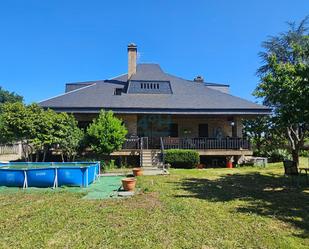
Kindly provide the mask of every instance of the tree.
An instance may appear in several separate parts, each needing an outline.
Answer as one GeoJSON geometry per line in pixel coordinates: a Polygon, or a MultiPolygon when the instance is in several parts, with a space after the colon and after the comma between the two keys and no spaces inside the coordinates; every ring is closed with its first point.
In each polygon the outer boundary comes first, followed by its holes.
{"type": "Polygon", "coordinates": [[[257,118],[253,119],[244,120],[243,123],[244,127],[243,131],[244,135],[250,137],[254,145],[254,150],[255,154],[259,155],[263,155],[263,149],[267,143],[268,133],[270,126],[270,118],[266,116],[258,116],[257,118]]]}
{"type": "Polygon", "coordinates": [[[50,109],[46,111],[36,104],[32,104],[27,107],[32,116],[32,120],[33,132],[28,138],[29,144],[32,148],[32,150],[36,155],[35,161],[38,162],[40,159],[40,154],[44,154],[43,155],[42,161],[45,161],[47,151],[49,150],[52,145],[56,142],[55,133],[55,123],[57,114],[50,109]]]}
{"type": "Polygon", "coordinates": [[[1,124],[0,128],[1,140],[5,142],[14,142],[21,141],[23,145],[24,154],[27,161],[32,161],[32,155],[36,154],[35,161],[40,161],[40,155],[43,154],[42,161],[45,161],[46,154],[52,146],[57,145],[61,149],[63,161],[65,154],[68,160],[70,160],[76,155],[76,151],[82,136],[82,132],[77,126],[77,122],[73,116],[63,113],[58,114],[52,110],[45,110],[36,104],[26,105],[17,102],[15,103],[7,103],[3,105],[2,112],[0,116],[1,124]]]}
{"type": "MultiPolygon", "coordinates": [[[[1,138],[1,142],[6,143],[10,143],[20,141],[25,145],[30,145],[28,144],[30,136],[34,133],[33,116],[27,107],[23,103],[17,102],[15,103],[7,103],[3,104],[2,108],[1,117],[1,127],[0,125],[1,130],[0,134],[1,138]]],[[[29,160],[28,154],[28,150],[23,146],[24,151],[24,155],[26,155],[26,159],[29,160]]],[[[29,146],[25,146],[28,147],[32,148],[29,146]]]]}
{"type": "Polygon", "coordinates": [[[78,128],[78,124],[76,120],[73,115],[69,115],[66,113],[61,113],[56,116],[55,125],[56,125],[55,130],[55,142],[60,146],[58,147],[61,151],[62,161],[65,161],[65,157],[66,155],[67,161],[74,161],[76,154],[77,156],[77,151],[84,136],[84,132],[80,129],[78,128]]]}
{"type": "Polygon", "coordinates": [[[288,32],[280,34],[279,36],[271,38],[262,45],[267,50],[260,54],[265,63],[258,71],[260,78],[260,82],[255,91],[255,96],[264,98],[264,104],[273,108],[274,113],[273,122],[279,129],[284,129],[289,143],[293,160],[298,164],[299,162],[299,151],[302,147],[304,143],[304,139],[308,136],[309,113],[309,67],[309,44],[308,29],[306,26],[308,18],[305,18],[298,27],[294,22],[289,24],[290,28],[288,32]]]}
{"type": "Polygon", "coordinates": [[[10,91],[4,90],[0,85],[0,104],[3,104],[8,102],[11,103],[17,102],[21,102],[23,101],[23,97],[13,92],[8,92],[10,91]]]}
{"type": "Polygon", "coordinates": [[[114,151],[121,149],[122,144],[124,143],[126,134],[127,134],[127,130],[120,119],[116,118],[111,111],[107,112],[106,113],[103,109],[100,113],[98,118],[94,120],[92,124],[88,127],[87,132],[88,137],[91,148],[97,153],[108,154],[112,153],[114,151]]]}
{"type": "MultiPolygon", "coordinates": [[[[273,54],[279,62],[293,64],[298,63],[300,54],[296,49],[295,51],[295,46],[306,47],[306,43],[309,43],[307,38],[309,33],[308,21],[309,23],[309,16],[306,16],[299,24],[298,26],[296,22],[288,22],[289,31],[283,32],[276,36],[270,36],[269,39],[263,42],[261,46],[265,49],[258,54],[262,60],[263,64],[257,71],[257,76],[262,76],[266,74],[271,71],[271,67],[269,63],[273,54]]],[[[308,63],[309,57],[309,53],[305,53],[302,55],[302,59],[308,63]]],[[[306,52],[306,50],[302,51],[306,52]]]]}
{"type": "Polygon", "coordinates": [[[279,127],[274,124],[272,117],[266,116],[259,116],[253,119],[244,120],[243,123],[244,127],[243,131],[244,135],[250,138],[253,146],[254,154],[259,156],[263,156],[270,157],[271,160],[275,160],[279,157],[283,156],[281,153],[286,151],[287,146],[287,141],[284,135],[284,131],[279,127]]]}

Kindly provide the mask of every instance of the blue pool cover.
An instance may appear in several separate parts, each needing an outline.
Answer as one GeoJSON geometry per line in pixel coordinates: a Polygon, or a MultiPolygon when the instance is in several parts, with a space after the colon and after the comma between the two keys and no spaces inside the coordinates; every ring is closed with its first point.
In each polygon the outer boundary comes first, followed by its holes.
{"type": "Polygon", "coordinates": [[[25,188],[30,187],[53,187],[55,188],[59,186],[77,186],[86,187],[97,179],[100,174],[100,162],[90,162],[50,163],[35,163],[19,162],[17,163],[0,163],[0,186],[17,187],[21,187],[25,188]]]}

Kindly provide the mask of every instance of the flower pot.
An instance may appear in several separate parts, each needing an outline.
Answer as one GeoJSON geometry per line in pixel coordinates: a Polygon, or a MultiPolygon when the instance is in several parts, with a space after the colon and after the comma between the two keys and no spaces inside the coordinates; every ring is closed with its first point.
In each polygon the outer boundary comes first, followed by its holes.
{"type": "Polygon", "coordinates": [[[134,176],[142,176],[143,175],[143,171],[142,168],[133,168],[133,172],[134,176]]]}
{"type": "Polygon", "coordinates": [[[226,164],[226,167],[229,168],[233,168],[233,163],[230,161],[229,160],[226,164]]]}
{"type": "Polygon", "coordinates": [[[134,191],[136,182],[137,181],[133,178],[125,178],[123,179],[122,180],[122,185],[124,190],[127,191],[134,191]]]}

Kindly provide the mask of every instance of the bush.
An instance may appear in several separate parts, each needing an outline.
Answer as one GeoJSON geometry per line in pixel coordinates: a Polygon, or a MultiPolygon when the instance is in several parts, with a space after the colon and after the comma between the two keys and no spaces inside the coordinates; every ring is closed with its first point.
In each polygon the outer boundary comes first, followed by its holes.
{"type": "Polygon", "coordinates": [[[283,149],[275,149],[266,153],[266,156],[269,160],[269,162],[281,162],[288,158],[290,158],[290,156],[287,150],[283,149]]]}
{"type": "Polygon", "coordinates": [[[304,150],[301,150],[300,152],[300,156],[303,157],[309,157],[309,151],[307,150],[308,151],[304,150]]]}
{"type": "Polygon", "coordinates": [[[99,115],[88,128],[87,131],[88,141],[93,151],[98,154],[103,154],[108,155],[113,152],[119,150],[124,142],[127,132],[126,128],[121,120],[114,116],[113,111],[106,112],[102,110],[99,115]]]}
{"type": "Polygon", "coordinates": [[[167,150],[165,153],[165,162],[170,164],[172,167],[177,168],[195,168],[200,162],[200,160],[198,152],[193,150],[186,150],[174,149],[170,149],[172,150],[167,150]]]}

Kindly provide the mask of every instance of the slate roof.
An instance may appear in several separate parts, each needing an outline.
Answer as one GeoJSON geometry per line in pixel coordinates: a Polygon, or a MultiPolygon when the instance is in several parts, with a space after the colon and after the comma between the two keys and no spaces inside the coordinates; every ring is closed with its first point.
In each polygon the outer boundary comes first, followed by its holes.
{"type": "Polygon", "coordinates": [[[77,83],[70,83],[72,90],[66,93],[43,101],[38,104],[45,108],[51,108],[57,111],[62,111],[80,113],[95,113],[100,111],[100,109],[112,110],[116,113],[158,113],[162,114],[166,113],[171,114],[237,114],[249,115],[252,114],[270,114],[270,109],[266,107],[220,91],[212,89],[211,86],[227,87],[227,85],[214,83],[199,83],[192,81],[183,79],[164,72],[158,64],[138,64],[137,69],[137,73],[131,77],[131,80],[138,81],[169,81],[172,89],[172,94],[153,94],[127,93],[128,82],[126,74],[107,80],[92,81],[77,83]],[[122,88],[124,92],[120,95],[114,95],[115,88],[122,88]]]}

